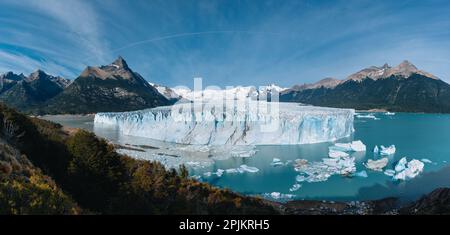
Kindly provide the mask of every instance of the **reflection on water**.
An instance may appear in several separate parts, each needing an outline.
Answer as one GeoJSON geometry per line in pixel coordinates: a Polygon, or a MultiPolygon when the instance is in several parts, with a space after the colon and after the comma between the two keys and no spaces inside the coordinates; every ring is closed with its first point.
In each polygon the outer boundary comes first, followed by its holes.
{"type": "Polygon", "coordinates": [[[296,182],[297,173],[292,164],[297,159],[306,159],[311,162],[327,157],[329,147],[332,143],[305,145],[238,147],[231,149],[220,147],[190,146],[166,143],[145,138],[121,135],[117,130],[102,126],[93,126],[93,116],[46,116],[45,118],[71,127],[82,128],[92,131],[116,144],[121,152],[140,159],[157,160],[170,167],[176,167],[180,164],[184,164],[189,167],[191,175],[200,177],[205,181],[220,187],[225,187],[246,194],[262,194],[276,192],[295,195],[297,199],[359,200],[377,199],[392,196],[397,196],[406,200],[413,199],[438,187],[450,186],[450,167],[446,161],[450,161],[450,115],[426,114],[398,114],[394,116],[387,116],[380,113],[374,115],[380,120],[366,119],[355,119],[355,132],[353,137],[342,141],[361,140],[367,145],[368,149],[367,153],[355,153],[357,171],[366,170],[369,177],[344,177],[336,175],[331,177],[326,182],[310,183],[302,182],[299,191],[292,192],[289,190],[296,182]],[[374,159],[372,150],[375,145],[388,145],[395,144],[397,148],[396,154],[389,157],[389,163],[387,169],[392,169],[400,158],[405,156],[410,160],[427,158],[433,162],[425,164],[425,172],[415,179],[403,182],[395,182],[381,172],[368,171],[363,165],[369,158],[374,159]],[[236,173],[241,165],[256,167],[260,171],[236,173]],[[284,164],[272,165],[274,158],[278,158],[284,164]]]}

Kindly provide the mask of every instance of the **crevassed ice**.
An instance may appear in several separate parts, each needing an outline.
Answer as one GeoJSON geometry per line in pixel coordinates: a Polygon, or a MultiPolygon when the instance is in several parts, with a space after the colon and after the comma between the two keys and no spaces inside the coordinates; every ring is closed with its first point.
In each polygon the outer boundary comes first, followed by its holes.
{"type": "Polygon", "coordinates": [[[237,101],[227,101],[225,105],[212,103],[198,105],[191,103],[183,103],[172,106],[160,107],[138,111],[118,113],[96,113],[94,122],[96,126],[106,125],[116,127],[123,135],[139,136],[164,141],[183,144],[202,145],[254,145],[277,144],[306,144],[333,141],[350,136],[353,131],[354,110],[306,106],[293,103],[276,103],[276,107],[267,102],[255,102],[251,101],[244,104],[236,105],[237,101]]]}

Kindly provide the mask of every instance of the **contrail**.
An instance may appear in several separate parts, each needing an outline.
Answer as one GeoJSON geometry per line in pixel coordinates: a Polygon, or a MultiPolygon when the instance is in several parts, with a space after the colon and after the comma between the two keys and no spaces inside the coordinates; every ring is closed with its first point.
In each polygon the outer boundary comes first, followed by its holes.
{"type": "MultiPolygon", "coordinates": [[[[228,30],[230,31],[211,31],[195,32],[181,33],[158,37],[140,41],[133,42],[122,47],[114,49],[110,52],[115,53],[130,48],[144,44],[171,39],[185,37],[202,35],[217,34],[263,34],[276,36],[280,36],[283,34],[279,33],[268,32],[250,31],[234,31],[228,30]]],[[[88,60],[92,59],[95,57],[93,56],[86,58],[88,60]]]]}

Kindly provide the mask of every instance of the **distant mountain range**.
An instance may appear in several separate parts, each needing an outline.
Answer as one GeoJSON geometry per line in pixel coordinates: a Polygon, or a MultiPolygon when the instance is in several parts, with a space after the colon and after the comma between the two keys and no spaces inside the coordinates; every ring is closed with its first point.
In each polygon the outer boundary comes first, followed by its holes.
{"type": "Polygon", "coordinates": [[[27,77],[22,74],[19,75],[9,72],[0,76],[0,100],[6,103],[10,106],[14,107],[20,110],[29,110],[38,107],[47,101],[60,93],[70,84],[70,80],[59,77],[51,76],[40,70],[38,70],[27,77]]]}
{"type": "Polygon", "coordinates": [[[361,110],[380,109],[392,111],[450,113],[450,85],[431,74],[418,69],[406,60],[394,68],[386,64],[380,67],[374,66],[364,69],[341,80],[333,78],[326,78],[315,83],[309,84],[296,85],[290,88],[282,88],[273,84],[257,88],[251,86],[220,90],[207,89],[202,92],[197,92],[186,89],[172,88],[147,82],[142,76],[130,69],[121,56],[111,64],[98,67],[88,67],[72,82],[66,79],[49,75],[39,70],[27,76],[10,72],[0,75],[0,100],[22,111],[37,114],[80,114],[101,112],[130,111],[165,105],[170,105],[180,100],[187,102],[191,101],[196,97],[202,96],[204,100],[211,100],[220,98],[225,96],[232,99],[249,98],[255,99],[266,97],[270,100],[271,94],[275,91],[279,93],[281,102],[297,102],[310,105],[345,108],[353,108],[361,110]]]}
{"type": "Polygon", "coordinates": [[[431,74],[418,69],[408,61],[404,61],[399,66],[391,67],[386,64],[380,67],[373,66],[362,70],[354,74],[343,80],[328,78],[313,84],[298,85],[281,92],[280,101],[285,102],[297,102],[319,106],[361,109],[359,110],[382,109],[390,111],[409,112],[450,113],[450,85],[431,74]]]}

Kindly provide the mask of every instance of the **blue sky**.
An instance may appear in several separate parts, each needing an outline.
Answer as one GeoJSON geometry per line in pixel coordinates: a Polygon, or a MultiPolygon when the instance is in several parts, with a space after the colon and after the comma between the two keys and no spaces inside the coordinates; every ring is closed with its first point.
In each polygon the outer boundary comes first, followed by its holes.
{"type": "Polygon", "coordinates": [[[253,0],[246,1],[230,0],[217,1],[213,0],[101,0],[0,0],[0,72],[11,71],[29,73],[39,68],[53,74],[73,79],[88,65],[110,64],[119,54],[123,56],[131,67],[152,82],[170,86],[184,85],[192,87],[193,77],[202,77],[207,85],[225,86],[230,85],[263,85],[271,83],[287,86],[316,81],[325,77],[335,77],[341,79],[365,67],[387,63],[395,65],[406,59],[411,61],[419,68],[432,73],[446,81],[450,81],[450,0],[423,1],[419,0],[361,0],[329,1],[311,0],[275,1],[253,0]]]}

